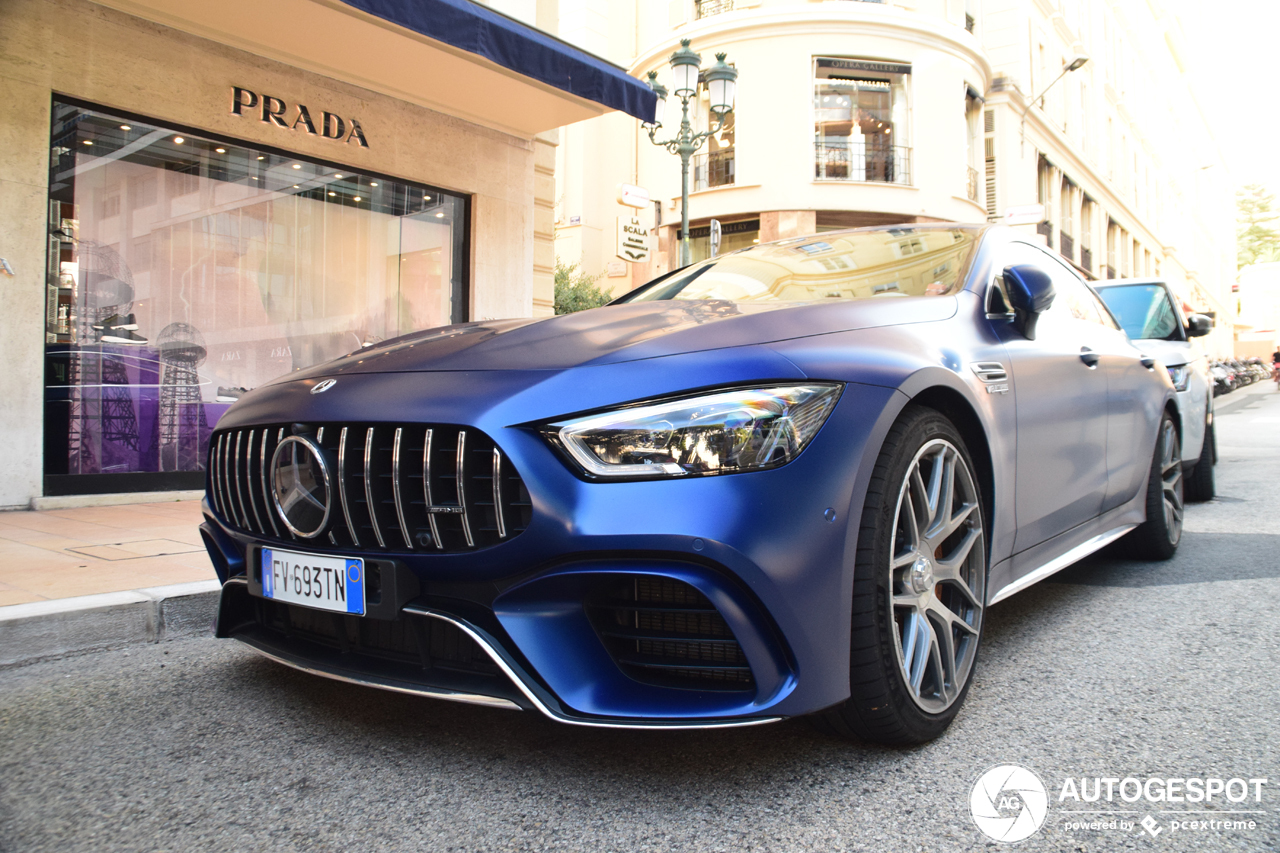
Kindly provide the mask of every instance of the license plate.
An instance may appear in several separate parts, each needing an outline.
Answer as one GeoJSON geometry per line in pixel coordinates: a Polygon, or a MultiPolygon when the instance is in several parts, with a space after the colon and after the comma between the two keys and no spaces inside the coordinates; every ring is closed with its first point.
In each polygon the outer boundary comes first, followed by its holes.
{"type": "Polygon", "coordinates": [[[334,557],[263,548],[261,552],[262,582],[263,596],[270,599],[317,609],[361,615],[365,613],[365,588],[363,559],[334,557]]]}

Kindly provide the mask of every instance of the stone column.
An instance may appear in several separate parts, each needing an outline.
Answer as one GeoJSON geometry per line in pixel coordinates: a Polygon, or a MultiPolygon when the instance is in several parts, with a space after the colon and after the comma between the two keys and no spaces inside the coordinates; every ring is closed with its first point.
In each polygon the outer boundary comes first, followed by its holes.
{"type": "Polygon", "coordinates": [[[534,139],[534,236],[533,259],[532,316],[537,317],[554,315],[555,219],[555,173],[556,151],[559,139],[559,130],[554,130],[537,135],[534,139]]]}

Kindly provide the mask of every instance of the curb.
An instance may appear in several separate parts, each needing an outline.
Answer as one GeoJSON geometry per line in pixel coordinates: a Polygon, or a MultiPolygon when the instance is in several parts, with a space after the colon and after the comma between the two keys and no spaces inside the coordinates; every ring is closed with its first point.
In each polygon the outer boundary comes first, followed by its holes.
{"type": "Polygon", "coordinates": [[[69,655],[132,644],[210,635],[221,587],[217,580],[189,583],[0,607],[0,669],[69,655]]]}
{"type": "Polygon", "coordinates": [[[34,511],[45,511],[78,508],[112,506],[185,501],[202,499],[205,494],[203,490],[180,490],[172,491],[98,494],[32,498],[28,508],[34,511]]]}

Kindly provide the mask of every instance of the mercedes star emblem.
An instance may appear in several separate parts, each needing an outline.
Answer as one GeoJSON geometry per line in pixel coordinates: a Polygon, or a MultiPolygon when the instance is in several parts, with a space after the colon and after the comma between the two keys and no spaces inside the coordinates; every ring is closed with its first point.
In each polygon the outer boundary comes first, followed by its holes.
{"type": "Polygon", "coordinates": [[[303,538],[314,538],[324,531],[329,518],[331,490],[329,470],[321,450],[305,437],[291,436],[281,441],[271,459],[271,489],[276,511],[290,531],[303,538]]]}

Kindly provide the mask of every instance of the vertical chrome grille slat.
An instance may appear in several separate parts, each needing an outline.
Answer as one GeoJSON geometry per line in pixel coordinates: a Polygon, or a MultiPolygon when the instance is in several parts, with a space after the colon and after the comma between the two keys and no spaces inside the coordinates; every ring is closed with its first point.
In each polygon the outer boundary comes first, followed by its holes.
{"type": "Polygon", "coordinates": [[[240,472],[241,443],[243,438],[243,431],[237,431],[234,454],[232,464],[234,471],[236,502],[238,506],[239,520],[243,528],[250,529],[247,512],[245,509],[240,472]]]}
{"type": "Polygon", "coordinates": [[[268,429],[263,429],[260,457],[260,482],[264,499],[265,512],[275,535],[279,537],[279,529],[276,523],[274,509],[271,499],[267,452],[269,439],[269,433],[268,429]]]}
{"type": "Polygon", "coordinates": [[[231,439],[231,433],[224,434],[220,449],[218,468],[218,478],[224,506],[224,516],[232,525],[237,523],[231,503],[231,497],[229,487],[229,481],[227,477],[227,462],[228,450],[231,439]]]}
{"type": "Polygon", "coordinates": [[[245,462],[246,478],[250,480],[248,487],[250,503],[257,526],[257,531],[265,536],[266,528],[261,519],[256,503],[251,475],[252,471],[253,441],[256,430],[249,430],[246,446],[246,458],[245,462]]]}
{"type": "Polygon", "coordinates": [[[355,526],[352,522],[350,511],[350,504],[346,489],[346,476],[345,472],[346,458],[346,447],[348,428],[344,426],[340,433],[338,456],[338,470],[339,492],[345,521],[354,546],[358,548],[360,544],[355,526]]]}
{"type": "Polygon", "coordinates": [[[428,520],[432,537],[436,545],[437,550],[442,550],[444,546],[440,539],[437,520],[432,510],[433,504],[430,476],[430,466],[433,438],[433,429],[429,428],[425,431],[423,468],[424,496],[427,507],[428,520]]]}
{"type": "Polygon", "coordinates": [[[317,431],[316,438],[316,444],[322,446],[325,427],[321,426],[317,431]]]}
{"type": "Polygon", "coordinates": [[[225,518],[226,514],[223,506],[218,472],[221,445],[224,437],[220,434],[212,445],[208,465],[208,472],[211,486],[210,491],[216,513],[225,518]]]}
{"type": "MultiPolygon", "coordinates": [[[[277,434],[277,446],[285,439],[285,427],[279,427],[277,434]]],[[[287,530],[291,539],[296,541],[299,537],[291,530],[287,530]]]]}
{"type": "Polygon", "coordinates": [[[392,468],[392,479],[394,500],[397,517],[404,540],[409,550],[414,550],[406,522],[401,495],[401,456],[402,428],[397,427],[394,434],[392,468]]]}
{"type": "Polygon", "coordinates": [[[499,539],[506,539],[506,530],[503,509],[501,485],[501,468],[502,456],[496,445],[493,451],[492,481],[494,510],[499,539]]]}
{"type": "Polygon", "coordinates": [[[375,428],[371,426],[367,429],[364,457],[364,482],[368,512],[375,536],[380,548],[386,548],[378,521],[374,502],[371,465],[375,428]]]}
{"type": "Polygon", "coordinates": [[[456,476],[458,504],[462,509],[461,520],[464,535],[468,547],[475,547],[470,526],[465,497],[465,451],[466,429],[458,431],[456,454],[456,476]]]}

